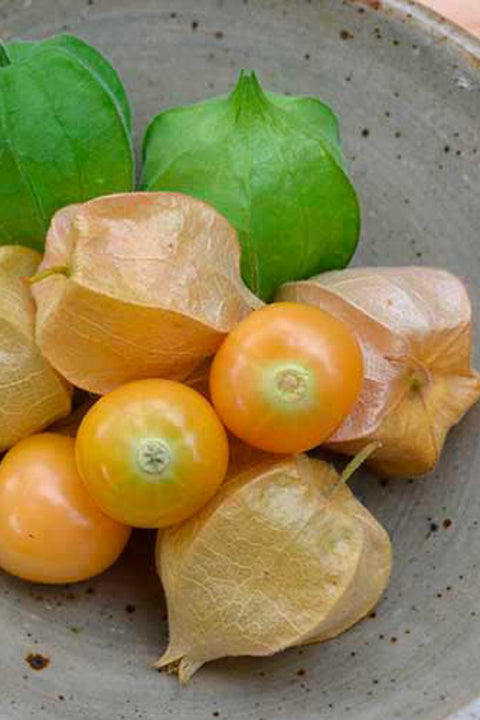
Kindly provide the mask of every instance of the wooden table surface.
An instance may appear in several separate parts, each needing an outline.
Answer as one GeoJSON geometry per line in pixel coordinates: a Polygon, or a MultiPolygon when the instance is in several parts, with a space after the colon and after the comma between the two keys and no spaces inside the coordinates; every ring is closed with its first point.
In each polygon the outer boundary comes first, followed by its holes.
{"type": "Polygon", "coordinates": [[[480,0],[420,0],[426,5],[454,21],[476,35],[480,36],[480,0]]]}

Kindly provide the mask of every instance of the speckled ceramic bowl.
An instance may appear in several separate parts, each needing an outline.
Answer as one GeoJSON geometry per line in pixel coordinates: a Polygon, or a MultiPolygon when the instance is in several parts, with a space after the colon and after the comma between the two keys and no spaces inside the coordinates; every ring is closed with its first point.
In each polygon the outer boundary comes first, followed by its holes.
{"type": "MultiPolygon", "coordinates": [[[[150,668],[165,643],[167,627],[161,591],[154,572],[151,536],[138,533],[123,559],[110,572],[90,583],[58,588],[30,586],[0,573],[0,717],[4,720],[156,720],[174,718],[181,720],[348,720],[441,720],[468,706],[480,692],[480,411],[478,406],[451,435],[438,470],[424,480],[383,483],[365,473],[353,484],[357,494],[390,531],[396,551],[391,585],[377,612],[335,641],[262,660],[241,659],[215,663],[202,670],[185,690],[173,679],[150,668]]],[[[229,89],[239,68],[257,68],[264,83],[277,91],[318,94],[331,102],[343,118],[346,153],[363,205],[363,237],[356,264],[439,264],[465,278],[479,320],[480,314],[480,46],[461,32],[406,0],[370,0],[363,4],[334,0],[6,0],[0,1],[0,32],[6,37],[38,38],[67,28],[95,44],[110,57],[123,76],[133,101],[137,140],[153,114],[168,105],[196,100],[229,89]]],[[[463,711],[461,717],[480,717],[474,709],[463,711]]]]}

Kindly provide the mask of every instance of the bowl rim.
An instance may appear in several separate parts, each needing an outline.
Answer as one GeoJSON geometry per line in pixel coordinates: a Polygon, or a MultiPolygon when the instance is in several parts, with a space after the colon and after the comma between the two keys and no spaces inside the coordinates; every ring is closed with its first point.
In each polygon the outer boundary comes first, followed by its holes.
{"type": "MultiPolygon", "coordinates": [[[[453,21],[431,8],[426,6],[419,0],[347,0],[348,4],[366,7],[384,16],[388,20],[402,22],[416,27],[419,31],[430,35],[444,47],[450,47],[452,51],[457,53],[480,83],[480,36],[476,36],[453,21]]],[[[472,714],[477,712],[480,719],[480,692],[460,706],[449,716],[449,720],[465,720],[478,716],[472,714]]],[[[8,34],[3,40],[12,39],[8,34]]],[[[12,37],[17,37],[15,32],[12,37]]]]}
{"type": "MultiPolygon", "coordinates": [[[[415,24],[422,30],[432,33],[439,40],[459,53],[462,59],[466,61],[473,73],[478,75],[480,82],[480,36],[478,37],[433,9],[422,4],[420,0],[348,0],[354,4],[364,5],[385,15],[415,24]]],[[[446,720],[464,720],[475,717],[480,717],[480,694],[476,695],[451,714],[446,720]]]]}
{"type": "Polygon", "coordinates": [[[441,38],[448,44],[457,46],[461,53],[472,65],[472,69],[480,74],[480,36],[478,37],[433,9],[422,4],[421,0],[348,0],[353,4],[363,5],[391,17],[399,17],[405,20],[431,32],[441,38]]]}

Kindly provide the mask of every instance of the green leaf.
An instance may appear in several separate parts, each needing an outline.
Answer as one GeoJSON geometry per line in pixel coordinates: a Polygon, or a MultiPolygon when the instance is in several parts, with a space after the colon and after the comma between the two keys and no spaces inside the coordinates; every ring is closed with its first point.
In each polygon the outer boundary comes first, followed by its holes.
{"type": "Polygon", "coordinates": [[[107,90],[111,91],[114,95],[124,118],[128,130],[131,131],[131,111],[128,99],[125,90],[117,72],[103,56],[94,48],[73,35],[66,34],[58,36],[47,41],[53,46],[62,47],[69,51],[73,57],[83,62],[96,76],[103,83],[107,90]]]}
{"type": "Polygon", "coordinates": [[[11,60],[9,55],[4,44],[0,41],[0,67],[5,67],[10,65],[11,64],[11,60]]]}
{"type": "Polygon", "coordinates": [[[228,218],[237,229],[242,247],[242,275],[252,290],[265,300],[270,300],[278,286],[286,281],[306,278],[326,270],[346,267],[355,249],[359,236],[360,214],[355,191],[345,172],[338,123],[331,109],[319,100],[312,98],[292,98],[263,92],[255,75],[242,72],[234,91],[228,96],[160,113],[149,126],[144,143],[144,168],[142,185],[145,190],[169,190],[183,192],[207,201],[228,218]]]}
{"type": "Polygon", "coordinates": [[[69,204],[85,201],[97,196],[132,190],[134,185],[134,163],[130,124],[130,112],[126,96],[117,74],[98,52],[73,36],[59,36],[40,43],[10,43],[7,49],[12,65],[0,68],[0,243],[24,244],[41,251],[51,218],[57,210],[69,204]]]}

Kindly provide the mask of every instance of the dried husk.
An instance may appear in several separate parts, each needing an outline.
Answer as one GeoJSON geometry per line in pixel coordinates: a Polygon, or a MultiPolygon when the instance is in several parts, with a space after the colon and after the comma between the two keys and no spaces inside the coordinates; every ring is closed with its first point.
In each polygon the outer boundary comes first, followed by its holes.
{"type": "Polygon", "coordinates": [[[74,407],[70,415],[55,422],[49,429],[49,431],[61,435],[75,438],[78,432],[82,420],[99,398],[96,396],[85,393],[84,395],[80,394],[79,398],[74,399],[74,407]]]}
{"type": "Polygon", "coordinates": [[[71,387],[59,376],[42,356],[34,340],[35,305],[25,278],[35,272],[41,258],[35,251],[15,246],[0,247],[0,452],[4,451],[26,436],[43,429],[58,419],[68,415],[71,405],[71,387]]]}
{"type": "Polygon", "coordinates": [[[188,385],[205,397],[211,403],[210,384],[210,376],[212,361],[211,357],[207,358],[200,364],[184,379],[184,383],[188,385]]]}
{"type": "Polygon", "coordinates": [[[35,251],[23,247],[18,245],[5,245],[0,247],[0,272],[7,275],[21,279],[25,279],[35,272],[41,261],[41,255],[35,251]]]}
{"type": "Polygon", "coordinates": [[[284,285],[277,296],[278,300],[291,300],[315,305],[346,321],[356,333],[362,344],[366,370],[364,389],[353,412],[329,440],[328,444],[334,450],[353,455],[373,440],[381,441],[381,446],[367,462],[379,474],[392,477],[414,477],[432,470],[440,456],[447,433],[480,398],[480,376],[471,366],[471,332],[472,310],[466,290],[460,280],[444,270],[419,267],[399,268],[366,268],[327,273],[307,281],[284,285]]]}
{"type": "Polygon", "coordinates": [[[64,209],[55,216],[48,234],[45,257],[39,273],[54,272],[51,276],[36,283],[33,290],[38,305],[37,340],[46,357],[67,378],[77,386],[98,394],[103,394],[128,381],[151,377],[161,377],[182,380],[217,349],[225,335],[259,302],[246,288],[240,278],[240,251],[235,231],[223,217],[203,202],[175,193],[133,193],[105,197],[64,209]]]}
{"type": "Polygon", "coordinates": [[[178,672],[181,682],[187,682],[204,663],[221,657],[242,655],[267,656],[292,646],[317,643],[338,635],[366,615],[378,601],[388,582],[391,565],[390,541],[387,532],[355,498],[330,465],[303,456],[272,460],[252,451],[246,462],[240,455],[229,471],[229,477],[210,504],[190,520],[159,535],[157,546],[157,563],[167,598],[170,636],[169,646],[156,666],[178,672]]]}

